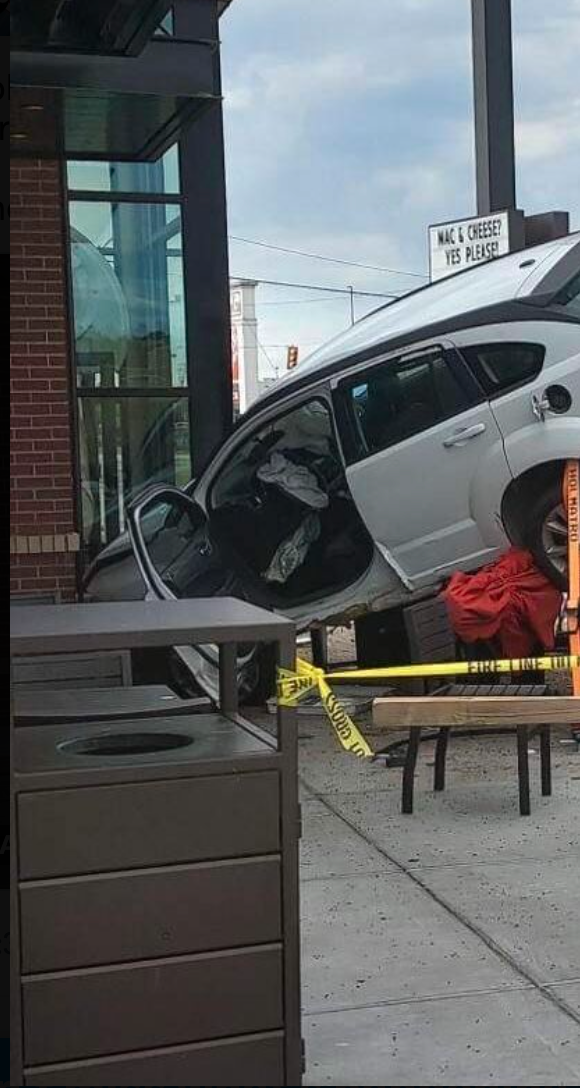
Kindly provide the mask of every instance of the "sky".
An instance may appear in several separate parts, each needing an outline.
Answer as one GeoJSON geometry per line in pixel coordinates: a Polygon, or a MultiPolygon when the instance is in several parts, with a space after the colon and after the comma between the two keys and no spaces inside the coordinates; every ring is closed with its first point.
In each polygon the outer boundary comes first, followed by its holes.
{"type": "MultiPolygon", "coordinates": [[[[428,266],[427,225],[475,214],[470,0],[234,0],[221,22],[229,221],[229,235],[396,271],[385,272],[285,254],[239,241],[230,241],[230,267],[233,275],[380,293],[401,293],[425,282],[428,266]]],[[[570,210],[573,228],[580,229],[580,0],[512,0],[518,206],[528,214],[555,209],[570,210]]],[[[350,296],[262,285],[257,290],[261,374],[267,378],[286,368],[286,344],[298,344],[301,358],[351,323],[350,296]]],[[[381,304],[381,298],[356,296],[356,318],[381,304]]]]}

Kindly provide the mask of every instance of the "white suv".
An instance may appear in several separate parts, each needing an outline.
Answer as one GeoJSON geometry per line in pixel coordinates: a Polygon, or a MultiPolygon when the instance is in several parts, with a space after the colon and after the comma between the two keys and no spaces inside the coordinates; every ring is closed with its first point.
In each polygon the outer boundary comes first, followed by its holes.
{"type": "MultiPolygon", "coordinates": [[[[184,491],[160,486],[140,497],[129,512],[130,535],[105,550],[90,570],[86,588],[90,598],[238,595],[289,614],[304,628],[317,621],[343,621],[366,611],[392,608],[433,591],[453,570],[473,570],[497,557],[512,542],[529,546],[541,567],[558,582],[565,574],[567,532],[561,493],[563,465],[568,458],[580,456],[580,236],[576,234],[447,278],[377,310],[317,352],[254,405],[199,479],[184,491]]],[[[189,662],[198,674],[202,657],[194,650],[189,662]]]]}

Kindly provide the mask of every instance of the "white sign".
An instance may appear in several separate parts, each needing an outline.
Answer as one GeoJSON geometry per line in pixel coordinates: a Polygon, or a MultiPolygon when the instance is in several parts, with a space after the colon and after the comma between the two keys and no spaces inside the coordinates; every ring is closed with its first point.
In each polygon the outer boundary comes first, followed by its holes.
{"type": "Polygon", "coordinates": [[[501,211],[490,215],[435,225],[429,228],[430,276],[434,281],[496,258],[520,247],[517,228],[523,220],[522,212],[501,211]]]}
{"type": "Polygon", "coordinates": [[[255,296],[257,284],[253,281],[241,281],[234,285],[230,294],[232,352],[232,371],[234,406],[236,417],[247,410],[260,393],[258,368],[258,353],[259,343],[255,296]]]}

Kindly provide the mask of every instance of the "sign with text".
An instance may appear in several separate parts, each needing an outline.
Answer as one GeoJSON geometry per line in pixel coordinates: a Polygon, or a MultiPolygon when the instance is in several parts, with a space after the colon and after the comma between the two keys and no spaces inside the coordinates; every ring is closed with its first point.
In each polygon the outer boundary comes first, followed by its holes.
{"type": "Polygon", "coordinates": [[[434,225],[429,228],[430,279],[434,281],[491,260],[524,247],[524,217],[522,211],[508,210],[488,215],[434,225]]]}

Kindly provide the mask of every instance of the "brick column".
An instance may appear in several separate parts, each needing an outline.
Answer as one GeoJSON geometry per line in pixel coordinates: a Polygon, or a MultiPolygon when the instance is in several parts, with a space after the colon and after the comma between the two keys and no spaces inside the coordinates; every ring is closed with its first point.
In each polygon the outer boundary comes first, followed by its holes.
{"type": "Polygon", "coordinates": [[[76,588],[76,556],[80,545],[75,515],[73,439],[71,428],[71,405],[74,394],[69,371],[67,325],[68,302],[66,285],[63,222],[65,211],[60,165],[54,161],[13,160],[11,164],[11,282],[10,413],[11,435],[11,594],[60,591],[64,598],[73,598],[76,588]]]}

